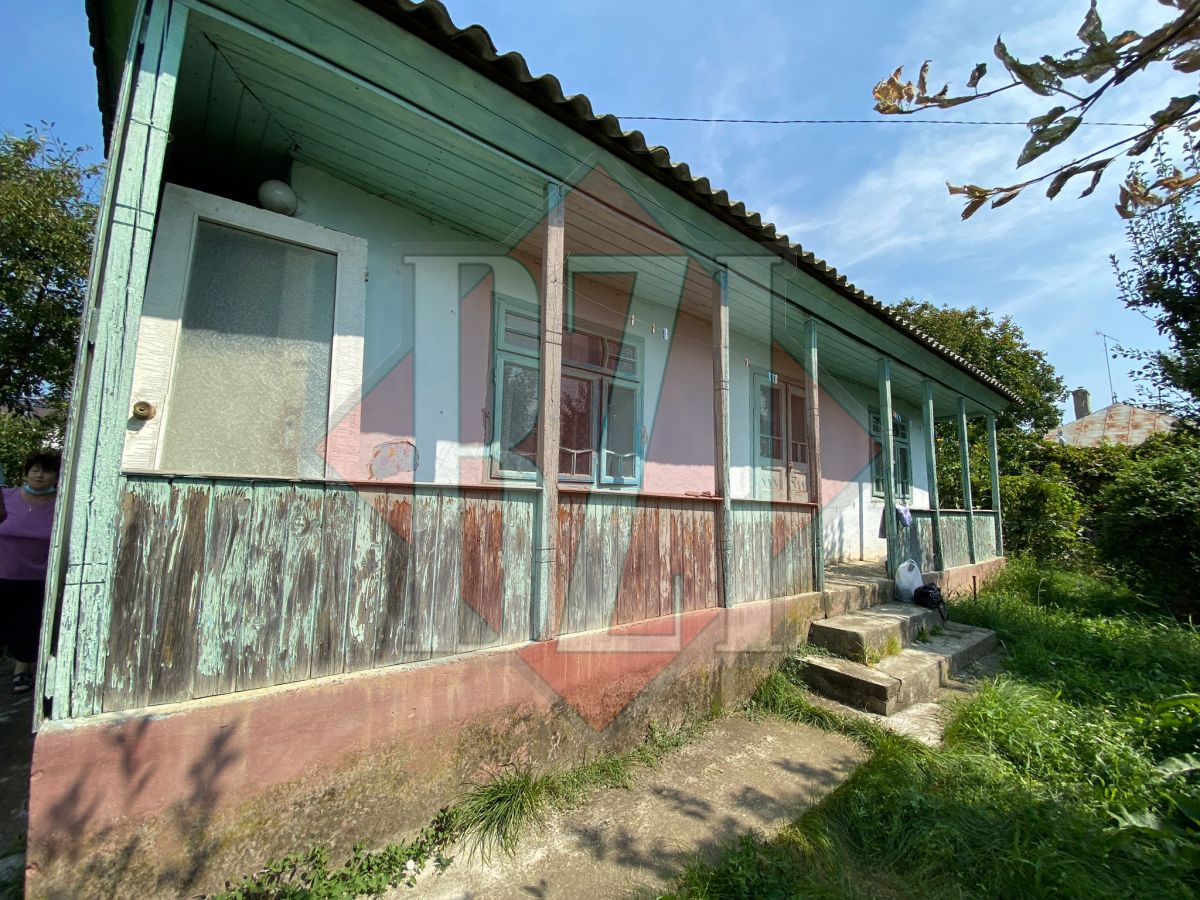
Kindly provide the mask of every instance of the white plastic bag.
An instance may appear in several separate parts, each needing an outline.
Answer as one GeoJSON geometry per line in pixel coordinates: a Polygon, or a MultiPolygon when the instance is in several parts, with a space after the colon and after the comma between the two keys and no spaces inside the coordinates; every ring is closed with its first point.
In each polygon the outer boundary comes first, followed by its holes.
{"type": "Polygon", "coordinates": [[[900,565],[896,572],[894,580],[895,588],[895,598],[903,602],[913,602],[914,591],[924,583],[918,566],[913,560],[909,559],[900,565]]]}

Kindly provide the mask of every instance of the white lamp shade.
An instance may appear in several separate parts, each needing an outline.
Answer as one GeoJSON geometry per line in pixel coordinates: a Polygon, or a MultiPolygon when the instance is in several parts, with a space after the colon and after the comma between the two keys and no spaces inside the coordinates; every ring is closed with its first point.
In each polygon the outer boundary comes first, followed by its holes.
{"type": "Polygon", "coordinates": [[[289,216],[293,215],[298,209],[298,198],[296,192],[285,182],[273,179],[262,182],[257,193],[260,204],[263,208],[273,212],[289,216]]]}

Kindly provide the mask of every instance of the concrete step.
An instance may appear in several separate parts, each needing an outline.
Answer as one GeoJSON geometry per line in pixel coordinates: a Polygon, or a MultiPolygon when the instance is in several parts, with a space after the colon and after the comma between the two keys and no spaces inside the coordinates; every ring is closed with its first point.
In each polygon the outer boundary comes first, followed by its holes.
{"type": "Polygon", "coordinates": [[[866,664],[873,658],[878,659],[888,649],[895,650],[911,644],[923,628],[929,633],[942,624],[940,613],[907,603],[887,603],[867,609],[812,622],[807,640],[844,658],[866,664]]]}
{"type": "Polygon", "coordinates": [[[940,687],[955,674],[997,648],[996,633],[986,629],[949,622],[940,624],[941,632],[881,660],[873,666],[840,658],[811,656],[804,659],[803,676],[809,686],[823,695],[848,705],[886,716],[935,697],[940,687]]]}

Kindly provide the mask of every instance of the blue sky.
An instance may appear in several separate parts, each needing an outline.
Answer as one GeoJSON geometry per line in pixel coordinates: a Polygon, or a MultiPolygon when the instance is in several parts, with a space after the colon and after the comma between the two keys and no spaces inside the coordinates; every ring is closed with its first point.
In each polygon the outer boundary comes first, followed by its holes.
{"type": "MultiPolygon", "coordinates": [[[[1053,202],[1031,192],[1000,210],[984,210],[963,224],[960,201],[947,195],[943,182],[1003,185],[1027,176],[1013,167],[1027,134],[1021,127],[906,125],[748,126],[659,122],[630,122],[699,175],[704,175],[885,303],[912,297],[955,306],[978,305],[1013,316],[1033,344],[1045,350],[1070,387],[1089,387],[1097,407],[1108,401],[1108,378],[1098,329],[1139,347],[1163,346],[1151,323],[1118,302],[1108,254],[1124,252],[1124,228],[1112,207],[1124,167],[1116,163],[1092,198],[1077,201],[1069,188],[1053,202]]],[[[912,76],[925,58],[933,58],[932,82],[962,84],[974,62],[989,62],[984,88],[1008,78],[990,51],[998,33],[1017,56],[1073,47],[1086,0],[1029,0],[1004,4],[965,0],[833,4],[812,0],[731,4],[707,0],[650,4],[641,0],[555,1],[446,0],[457,24],[484,24],[500,51],[519,50],[535,73],[553,72],[568,93],[587,93],[598,113],[743,118],[872,118],[872,84],[902,63],[912,76]]],[[[82,0],[44,0],[36,4],[5,1],[6,27],[0,34],[0,126],[10,133],[47,120],[68,143],[103,147],[82,0]]],[[[1143,122],[1163,97],[1195,91],[1195,78],[1153,73],[1130,82],[1096,109],[1096,119],[1143,122]]],[[[1046,108],[1042,99],[1012,91],[986,102],[957,108],[944,118],[1024,120],[1046,108]]],[[[1110,35],[1130,26],[1144,32],[1165,18],[1168,9],[1147,0],[1100,0],[1100,11],[1110,35]]],[[[1094,149],[1125,135],[1122,129],[1096,128],[1077,134],[1066,149],[1094,149]]],[[[1112,376],[1120,400],[1134,395],[1125,362],[1113,361],[1112,376]]],[[[1049,163],[1067,158],[1056,151],[1028,167],[1049,163]]]]}

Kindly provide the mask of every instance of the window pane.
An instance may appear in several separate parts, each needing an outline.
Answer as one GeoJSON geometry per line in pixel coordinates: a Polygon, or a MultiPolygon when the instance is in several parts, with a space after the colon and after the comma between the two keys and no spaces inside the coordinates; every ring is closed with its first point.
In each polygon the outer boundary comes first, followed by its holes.
{"type": "Polygon", "coordinates": [[[760,456],[770,460],[783,461],[783,447],[782,388],[771,385],[761,385],[759,391],[758,415],[759,419],[760,456]]]}
{"type": "Polygon", "coordinates": [[[789,394],[789,412],[790,416],[789,427],[790,436],[789,445],[789,462],[795,465],[802,465],[808,463],[806,405],[804,396],[792,390],[789,394]]]}
{"type": "Polygon", "coordinates": [[[596,367],[604,367],[606,358],[606,343],[603,338],[580,331],[570,332],[566,330],[563,334],[562,351],[562,358],[564,363],[572,362],[577,364],[596,367]]]}
{"type": "Polygon", "coordinates": [[[561,424],[560,474],[571,476],[591,476],[593,472],[594,437],[593,384],[591,380],[564,374],[561,380],[561,404],[560,408],[561,424]]]}
{"type": "Polygon", "coordinates": [[[164,413],[162,467],[172,471],[239,474],[286,477],[324,477],[323,444],[326,435],[336,279],[336,255],[202,220],[197,228],[185,298],[171,394],[164,413]]]}
{"type": "Polygon", "coordinates": [[[539,352],[539,320],[508,311],[505,315],[505,322],[504,341],[507,345],[535,353],[539,352]]]}
{"type": "Polygon", "coordinates": [[[605,474],[608,478],[623,479],[635,479],[637,475],[637,451],[638,439],[637,390],[615,385],[609,386],[607,409],[607,440],[605,450],[605,474]]]}
{"type": "Polygon", "coordinates": [[[499,463],[502,470],[512,472],[536,472],[539,399],[539,374],[537,368],[505,360],[502,369],[499,454],[499,463]]]}

